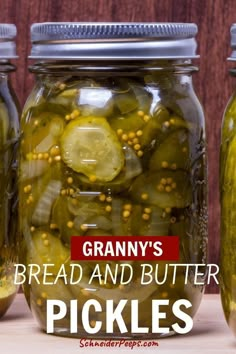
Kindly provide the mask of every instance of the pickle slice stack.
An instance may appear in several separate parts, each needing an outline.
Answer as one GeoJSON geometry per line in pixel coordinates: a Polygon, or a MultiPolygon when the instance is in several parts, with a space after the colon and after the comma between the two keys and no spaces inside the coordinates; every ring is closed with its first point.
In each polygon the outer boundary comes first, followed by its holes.
{"type": "MultiPolygon", "coordinates": [[[[41,97],[32,94],[23,113],[20,173],[20,224],[22,236],[21,261],[26,263],[54,263],[52,279],[56,278],[61,263],[69,270],[70,240],[72,235],[77,237],[96,236],[161,236],[174,235],[180,237],[180,261],[187,262],[193,260],[200,264],[203,259],[206,230],[206,224],[200,222],[206,197],[205,190],[204,127],[201,126],[202,119],[200,110],[198,118],[187,114],[196,103],[194,98],[184,90],[181,94],[174,90],[171,94],[150,82],[148,78],[99,78],[95,80],[70,76],[61,83],[48,80],[41,92],[41,97]]],[[[168,276],[165,285],[158,285],[154,282],[146,286],[140,284],[141,269],[140,262],[131,262],[134,272],[133,282],[126,286],[119,286],[119,282],[115,284],[111,281],[105,282],[106,262],[99,262],[103,281],[88,285],[88,280],[94,269],[96,262],[89,261],[77,262],[82,265],[84,272],[82,281],[78,285],[64,285],[60,282],[55,288],[34,284],[31,288],[25,283],[25,292],[29,303],[45,329],[47,299],[59,294],[65,286],[67,290],[61,295],[64,302],[74,298],[80,300],[79,311],[88,299],[93,298],[98,300],[104,309],[106,299],[137,298],[140,303],[140,326],[151,326],[151,299],[168,298],[171,304],[181,298],[186,298],[193,302],[193,310],[188,312],[193,316],[203,288],[194,286],[190,277],[186,286],[183,282],[183,274],[178,272],[176,284],[172,284],[168,276]]],[[[161,325],[169,326],[177,320],[168,309],[167,320],[160,320],[161,325]]],[[[155,268],[158,263],[162,275],[168,262],[147,262],[155,268]]],[[[92,314],[92,320],[105,320],[105,312],[92,314]]],[[[130,307],[122,314],[130,329],[130,307]]],[[[69,327],[69,317],[57,323],[60,328],[69,327]]],[[[107,262],[114,271],[117,262],[111,261],[107,262]]],[[[78,322],[79,329],[83,334],[82,323],[78,322]]],[[[101,329],[105,333],[105,323],[101,329]]]]}
{"type": "Polygon", "coordinates": [[[236,333],[236,258],[235,254],[236,240],[235,234],[236,230],[235,224],[236,212],[236,180],[235,176],[236,166],[236,137],[234,136],[228,144],[224,157],[225,158],[224,167],[222,165],[221,178],[221,246],[221,297],[226,319],[233,332],[236,333]]]}

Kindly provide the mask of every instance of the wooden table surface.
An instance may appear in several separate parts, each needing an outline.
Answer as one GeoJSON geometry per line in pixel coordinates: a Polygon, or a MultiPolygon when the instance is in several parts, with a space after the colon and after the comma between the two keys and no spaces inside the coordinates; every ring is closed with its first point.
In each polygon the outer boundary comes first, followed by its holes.
{"type": "Polygon", "coordinates": [[[115,352],[124,353],[152,353],[185,354],[202,354],[215,353],[228,354],[236,352],[236,340],[226,325],[221,307],[219,295],[205,295],[198,313],[195,318],[193,330],[187,335],[180,335],[158,340],[159,347],[141,348],[132,350],[124,347],[118,348],[80,348],[80,339],[63,338],[45,334],[40,331],[28,308],[23,295],[19,294],[7,314],[0,322],[0,354],[22,353],[27,354],[56,354],[63,353],[68,354],[85,353],[104,353],[107,349],[115,352]]]}

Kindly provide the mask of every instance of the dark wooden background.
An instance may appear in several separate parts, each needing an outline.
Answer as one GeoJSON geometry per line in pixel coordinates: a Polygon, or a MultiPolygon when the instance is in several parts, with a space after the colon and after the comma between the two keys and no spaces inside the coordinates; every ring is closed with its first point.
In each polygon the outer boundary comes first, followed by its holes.
{"type": "MultiPolygon", "coordinates": [[[[232,92],[235,84],[234,79],[229,76],[227,71],[233,64],[227,63],[226,59],[230,52],[229,41],[229,27],[236,19],[236,0],[0,0],[0,23],[16,23],[18,30],[17,45],[19,58],[16,62],[18,69],[12,76],[13,85],[22,105],[33,84],[33,76],[27,73],[27,56],[30,50],[29,31],[31,23],[35,22],[54,21],[117,21],[194,22],[199,26],[198,43],[198,50],[201,56],[197,63],[201,71],[194,78],[196,91],[205,109],[208,139],[209,177],[209,262],[217,264],[219,256],[219,217],[218,166],[220,138],[220,129],[222,116],[226,103],[232,92]]],[[[215,284],[211,284],[207,291],[214,292],[219,291],[215,284]]]]}

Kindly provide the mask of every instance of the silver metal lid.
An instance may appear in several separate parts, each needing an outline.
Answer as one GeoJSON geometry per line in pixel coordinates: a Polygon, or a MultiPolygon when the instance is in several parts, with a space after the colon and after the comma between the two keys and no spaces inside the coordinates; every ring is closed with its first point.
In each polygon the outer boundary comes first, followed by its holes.
{"type": "Polygon", "coordinates": [[[0,24],[0,59],[10,59],[17,58],[16,52],[16,48],[15,39],[17,32],[16,26],[13,24],[0,24]]]}
{"type": "Polygon", "coordinates": [[[233,24],[231,27],[230,31],[231,37],[231,44],[232,52],[230,57],[228,57],[228,60],[231,61],[236,61],[236,24],[233,24]]]}
{"type": "Polygon", "coordinates": [[[100,60],[105,59],[114,60],[137,59],[135,60],[154,59],[172,59],[197,58],[196,51],[197,46],[195,38],[197,31],[197,25],[192,23],[36,23],[31,26],[31,36],[32,46],[30,58],[35,59],[67,59],[100,60]]]}

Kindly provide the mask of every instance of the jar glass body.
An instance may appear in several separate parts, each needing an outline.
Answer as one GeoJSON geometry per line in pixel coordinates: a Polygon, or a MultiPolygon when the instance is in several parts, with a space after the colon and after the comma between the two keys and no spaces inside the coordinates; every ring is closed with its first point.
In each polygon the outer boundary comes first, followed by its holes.
{"type": "Polygon", "coordinates": [[[17,287],[14,283],[14,274],[15,270],[14,265],[17,261],[17,182],[16,178],[17,168],[17,150],[19,138],[19,125],[18,102],[11,88],[9,81],[8,73],[15,68],[8,63],[0,60],[0,152],[1,156],[0,165],[0,174],[1,182],[0,189],[1,193],[0,212],[0,299],[0,317],[4,315],[14,298],[17,291],[17,287]]]}
{"type": "MultiPolygon", "coordinates": [[[[236,335],[236,263],[235,242],[236,244],[235,227],[236,199],[236,180],[235,176],[236,156],[236,92],[234,92],[228,103],[224,113],[221,135],[220,166],[220,190],[221,212],[221,233],[220,256],[220,281],[221,299],[226,320],[234,335],[236,335]]],[[[232,74],[235,75],[235,70],[232,70],[232,74]]]]}
{"type": "MultiPolygon", "coordinates": [[[[193,306],[185,311],[192,317],[198,308],[203,291],[203,286],[195,286],[191,270],[186,282],[184,270],[177,270],[175,283],[173,283],[170,269],[163,285],[158,285],[154,280],[148,285],[141,285],[141,263],[148,263],[152,268],[153,280],[157,264],[159,277],[164,277],[166,266],[172,262],[144,261],[129,262],[133,270],[133,280],[126,285],[119,284],[122,261],[83,261],[73,262],[81,265],[83,270],[82,280],[76,285],[66,283],[60,278],[56,278],[62,263],[70,278],[70,240],[72,235],[83,236],[153,236],[178,235],[180,240],[180,259],[177,263],[206,264],[207,224],[207,191],[204,118],[201,106],[193,89],[190,62],[161,61],[149,63],[95,64],[90,65],[72,62],[43,63],[35,65],[32,70],[37,74],[36,85],[27,101],[23,112],[20,171],[20,223],[22,239],[21,262],[27,265],[34,263],[40,266],[39,283],[33,279],[29,285],[29,267],[24,287],[26,298],[42,328],[46,330],[46,303],[49,298],[63,300],[70,309],[70,300],[78,299],[78,331],[74,336],[117,337],[142,337],[142,334],[132,333],[130,300],[137,299],[139,304],[139,325],[150,327],[148,336],[155,337],[163,333],[152,334],[152,299],[170,299],[165,320],[160,320],[160,327],[169,327],[171,333],[173,323],[184,324],[173,315],[171,308],[174,302],[182,298],[190,300],[193,306]],[[128,303],[122,313],[127,329],[127,333],[121,333],[115,322],[113,334],[106,333],[106,305],[109,298],[117,305],[121,299],[127,299],[128,303]],[[100,303],[102,311],[90,311],[90,323],[93,328],[97,320],[102,322],[99,332],[91,334],[85,331],[81,318],[85,302],[94,298],[100,303]],[[43,266],[46,262],[52,264],[50,280],[54,285],[45,285],[43,279],[43,266]],[[101,277],[89,284],[89,279],[98,263],[101,277]],[[107,264],[112,273],[117,270],[116,283],[107,274],[107,264]]],[[[55,323],[55,334],[71,336],[69,309],[67,316],[55,323]]]]}

